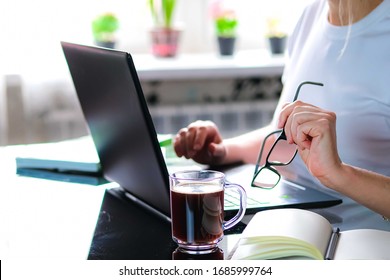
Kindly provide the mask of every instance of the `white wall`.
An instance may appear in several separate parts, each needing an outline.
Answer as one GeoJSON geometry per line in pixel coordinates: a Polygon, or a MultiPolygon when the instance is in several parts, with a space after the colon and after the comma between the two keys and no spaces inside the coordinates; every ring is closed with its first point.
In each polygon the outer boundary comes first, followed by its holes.
{"type": "MultiPolygon", "coordinates": [[[[0,124],[0,134],[4,136],[4,130],[9,122],[5,120],[4,75],[16,74],[21,76],[26,115],[31,121],[34,115],[43,118],[54,112],[66,111],[68,107],[74,107],[77,102],[72,94],[72,89],[70,78],[59,42],[64,41],[69,41],[87,44],[92,44],[91,22],[97,14],[109,11],[116,13],[120,21],[120,29],[118,33],[118,48],[133,53],[150,53],[150,46],[148,32],[152,23],[146,0],[28,0],[0,0],[0,25],[2,29],[2,42],[0,46],[0,114],[2,120],[0,124]]],[[[266,17],[279,15],[282,19],[288,33],[302,11],[304,5],[313,0],[231,0],[231,5],[235,7],[239,18],[239,36],[237,50],[266,48],[264,37],[266,17]]],[[[179,0],[174,22],[183,28],[183,35],[180,45],[179,53],[215,52],[216,45],[213,27],[208,8],[211,0],[179,0]]],[[[0,138],[0,144],[5,140],[0,138]]],[[[35,141],[31,135],[31,141],[35,141]]]]}
{"type": "MultiPolygon", "coordinates": [[[[6,38],[1,47],[7,50],[6,58],[13,57],[19,63],[23,63],[19,55],[36,56],[41,53],[48,57],[58,54],[58,41],[67,40],[90,44],[92,40],[90,29],[90,24],[93,18],[98,14],[105,11],[111,11],[117,14],[121,22],[121,27],[118,35],[119,47],[128,51],[145,53],[149,52],[149,43],[148,30],[151,26],[151,17],[145,0],[56,0],[2,0],[0,11],[0,26],[2,26],[2,38],[6,38]]],[[[279,15],[285,24],[287,31],[290,31],[305,4],[311,0],[231,0],[237,11],[239,19],[239,48],[243,49],[265,47],[263,38],[265,21],[268,16],[279,15]]],[[[182,52],[199,52],[212,51],[215,47],[212,22],[209,15],[208,7],[210,0],[178,0],[178,6],[174,21],[184,27],[183,39],[180,48],[182,52]]]]}

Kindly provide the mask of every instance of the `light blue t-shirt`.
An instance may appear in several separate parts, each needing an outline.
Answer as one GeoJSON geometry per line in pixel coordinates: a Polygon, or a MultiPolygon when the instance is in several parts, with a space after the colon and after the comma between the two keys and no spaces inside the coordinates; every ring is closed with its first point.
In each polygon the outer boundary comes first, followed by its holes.
{"type": "MultiPolygon", "coordinates": [[[[337,134],[337,144],[340,157],[342,162],[390,176],[390,0],[385,0],[366,17],[350,26],[333,26],[328,21],[328,5],[326,0],[320,0],[314,2],[305,10],[289,40],[288,49],[289,59],[286,65],[283,78],[284,84],[284,90],[274,117],[274,123],[278,119],[280,107],[284,103],[292,101],[296,90],[299,84],[304,81],[323,82],[323,87],[308,85],[302,87],[298,99],[322,108],[335,112],[337,116],[336,130],[337,134]]],[[[309,173],[301,158],[298,155],[287,169],[302,178],[318,183],[309,173]]]]}

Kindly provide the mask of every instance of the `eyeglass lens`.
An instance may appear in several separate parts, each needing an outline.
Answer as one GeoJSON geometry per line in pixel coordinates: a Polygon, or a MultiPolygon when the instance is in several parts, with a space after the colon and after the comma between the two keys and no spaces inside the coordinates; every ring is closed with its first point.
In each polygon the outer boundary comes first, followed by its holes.
{"type": "Polygon", "coordinates": [[[280,179],[280,174],[275,171],[271,168],[266,167],[262,167],[253,180],[252,185],[258,187],[266,189],[270,189],[274,187],[279,181],[280,179]]]}
{"type": "MultiPolygon", "coordinates": [[[[276,142],[269,154],[267,159],[267,163],[265,162],[262,163],[263,167],[259,170],[252,183],[252,185],[258,187],[266,189],[270,189],[274,187],[279,182],[280,178],[280,174],[275,170],[273,166],[279,166],[288,164],[292,161],[295,156],[298,147],[294,144],[290,144],[281,136],[276,142]]],[[[274,140],[271,136],[266,139],[267,142],[266,145],[272,145],[274,140]]]]}
{"type": "Polygon", "coordinates": [[[270,154],[269,153],[268,161],[270,164],[275,165],[281,164],[284,165],[290,163],[294,157],[297,149],[297,146],[294,144],[290,144],[284,139],[279,139],[276,143],[270,154]]]}

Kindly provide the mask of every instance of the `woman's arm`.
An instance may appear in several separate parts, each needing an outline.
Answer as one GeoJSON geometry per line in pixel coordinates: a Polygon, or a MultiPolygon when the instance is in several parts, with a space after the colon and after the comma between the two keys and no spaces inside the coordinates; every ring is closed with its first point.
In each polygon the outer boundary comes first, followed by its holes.
{"type": "Polygon", "coordinates": [[[297,144],[299,153],[311,174],[319,179],[322,184],[348,196],[356,201],[377,212],[387,217],[390,217],[390,178],[379,174],[343,163],[338,154],[336,140],[336,117],[335,113],[298,101],[292,103],[286,104],[281,111],[278,127],[284,127],[288,142],[297,144]]]}
{"type": "Polygon", "coordinates": [[[224,140],[223,139],[216,125],[210,121],[197,121],[180,130],[175,137],[174,142],[174,147],[176,154],[180,157],[192,158],[194,160],[199,163],[206,164],[228,164],[237,162],[252,163],[256,163],[260,147],[262,142],[265,137],[271,130],[270,125],[257,130],[232,138],[224,140]]]}
{"type": "Polygon", "coordinates": [[[340,168],[332,175],[328,176],[327,180],[323,182],[325,185],[350,197],[356,201],[377,212],[386,217],[390,217],[390,178],[380,174],[345,164],[342,164],[340,168]]]}

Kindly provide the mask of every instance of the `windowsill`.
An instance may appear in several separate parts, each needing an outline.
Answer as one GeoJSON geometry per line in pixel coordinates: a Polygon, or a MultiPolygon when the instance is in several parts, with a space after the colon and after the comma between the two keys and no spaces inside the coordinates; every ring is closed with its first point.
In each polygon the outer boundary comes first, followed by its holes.
{"type": "Polygon", "coordinates": [[[134,54],[133,58],[140,80],[146,81],[151,80],[162,80],[206,79],[221,78],[250,77],[253,76],[268,76],[281,75],[284,67],[284,55],[272,55],[266,50],[247,50],[238,52],[233,56],[222,57],[215,53],[184,54],[180,54],[176,57],[172,58],[157,58],[150,54],[134,54]]]}
{"type": "MultiPolygon", "coordinates": [[[[266,76],[274,76],[282,74],[285,59],[284,55],[271,55],[267,49],[237,51],[234,56],[221,57],[216,52],[204,53],[179,53],[175,58],[158,58],[150,54],[132,54],[140,81],[169,80],[213,79],[228,78],[266,76]]],[[[65,80],[70,80],[70,76],[67,65],[62,53],[43,60],[26,62],[19,64],[15,64],[11,61],[5,62],[3,66],[5,71],[0,72],[6,75],[17,75],[34,82],[49,82],[65,80]]]]}

